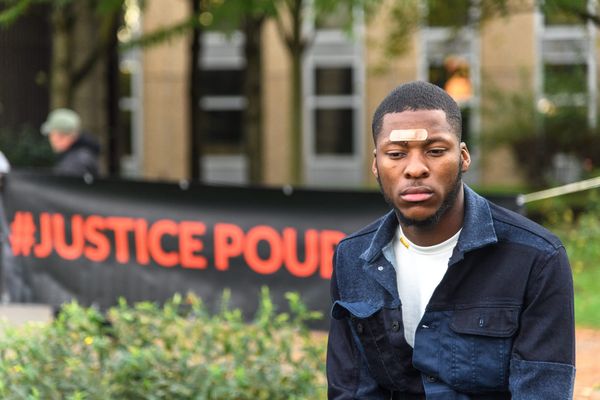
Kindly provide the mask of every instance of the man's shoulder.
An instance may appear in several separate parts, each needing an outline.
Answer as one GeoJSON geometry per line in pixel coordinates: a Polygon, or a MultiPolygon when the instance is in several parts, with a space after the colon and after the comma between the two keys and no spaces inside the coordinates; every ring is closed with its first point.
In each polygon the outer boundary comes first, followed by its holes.
{"type": "Polygon", "coordinates": [[[544,250],[552,251],[562,246],[562,243],[556,235],[541,225],[520,214],[493,203],[489,202],[496,232],[499,241],[517,243],[535,247],[544,250]]]}

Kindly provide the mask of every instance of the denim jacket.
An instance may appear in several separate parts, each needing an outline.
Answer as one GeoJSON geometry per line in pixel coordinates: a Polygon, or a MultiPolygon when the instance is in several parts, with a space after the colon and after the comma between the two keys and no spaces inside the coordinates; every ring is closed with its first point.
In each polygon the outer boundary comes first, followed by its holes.
{"type": "Polygon", "coordinates": [[[370,225],[342,240],[336,250],[331,284],[333,305],[327,357],[328,394],[330,399],[398,399],[425,398],[431,400],[505,399],[571,399],[575,372],[574,363],[575,346],[572,274],[563,245],[554,235],[526,218],[489,202],[465,186],[465,217],[462,230],[449,262],[448,270],[434,292],[416,331],[414,350],[405,339],[391,243],[398,223],[393,211],[370,225]]]}

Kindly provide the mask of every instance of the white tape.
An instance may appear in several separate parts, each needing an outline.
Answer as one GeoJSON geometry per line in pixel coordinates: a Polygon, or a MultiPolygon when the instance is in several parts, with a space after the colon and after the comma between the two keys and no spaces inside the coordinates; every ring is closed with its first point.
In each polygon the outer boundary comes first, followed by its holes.
{"type": "Polygon", "coordinates": [[[423,141],[427,139],[428,135],[428,131],[425,129],[403,129],[401,130],[392,130],[389,136],[390,141],[394,142],[409,141],[423,141]]]}

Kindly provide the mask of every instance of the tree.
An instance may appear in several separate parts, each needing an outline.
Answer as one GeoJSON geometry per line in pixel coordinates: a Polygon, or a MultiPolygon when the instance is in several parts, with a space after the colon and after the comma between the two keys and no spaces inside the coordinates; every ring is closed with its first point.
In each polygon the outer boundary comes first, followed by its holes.
{"type": "Polygon", "coordinates": [[[229,0],[212,8],[215,15],[214,28],[230,33],[237,29],[244,33],[244,53],[246,64],[243,74],[243,95],[246,100],[242,121],[245,152],[248,164],[247,175],[248,182],[255,184],[262,183],[263,177],[263,107],[262,50],[262,34],[264,25],[267,20],[275,15],[275,3],[271,0],[229,0]]]}
{"type": "Polygon", "coordinates": [[[109,47],[114,44],[114,39],[124,0],[81,1],[69,0],[0,0],[0,6],[5,6],[0,15],[0,26],[5,27],[9,26],[28,11],[31,6],[46,4],[51,6],[51,19],[53,42],[50,101],[51,108],[72,106],[73,98],[76,90],[99,62],[104,59],[109,47]],[[82,38],[80,34],[86,31],[74,31],[77,27],[77,18],[86,19],[82,24],[88,23],[94,25],[97,29],[93,36],[82,38]],[[80,61],[75,53],[81,48],[88,50],[80,61]],[[85,46],[74,42],[78,40],[85,40],[85,46]]]}
{"type": "MultiPolygon", "coordinates": [[[[109,148],[114,148],[117,142],[118,109],[109,106],[117,104],[116,95],[116,70],[118,61],[115,55],[117,44],[116,37],[124,0],[0,0],[0,27],[8,27],[33,7],[44,6],[49,7],[52,40],[51,65],[49,73],[50,80],[49,100],[50,108],[66,107],[74,108],[77,96],[85,97],[86,101],[79,104],[78,110],[88,126],[97,134],[105,137],[109,148]]],[[[116,155],[109,151],[108,170],[116,173],[116,155]]]]}

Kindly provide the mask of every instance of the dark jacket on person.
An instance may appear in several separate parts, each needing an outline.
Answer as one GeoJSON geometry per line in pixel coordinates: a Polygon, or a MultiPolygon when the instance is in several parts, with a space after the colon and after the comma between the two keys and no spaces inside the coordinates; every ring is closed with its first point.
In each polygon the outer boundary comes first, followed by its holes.
{"type": "Polygon", "coordinates": [[[58,174],[62,175],[83,176],[88,174],[94,177],[98,175],[99,166],[98,165],[98,159],[100,152],[100,144],[95,138],[87,134],[81,134],[73,144],[65,151],[58,154],[53,171],[58,174]]]}
{"type": "Polygon", "coordinates": [[[553,234],[524,217],[489,202],[465,186],[465,217],[462,230],[449,262],[448,270],[433,294],[416,331],[414,349],[405,341],[400,299],[398,294],[392,241],[398,225],[395,213],[391,212],[369,226],[341,241],[336,251],[331,285],[333,305],[327,359],[328,394],[330,399],[416,399],[443,400],[504,399],[572,399],[575,345],[572,274],[563,245],[553,234]]]}

